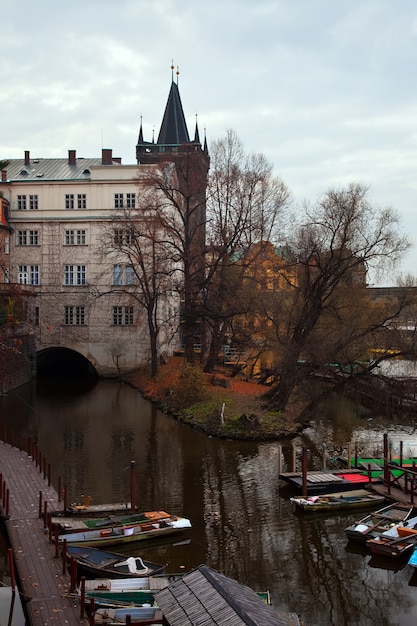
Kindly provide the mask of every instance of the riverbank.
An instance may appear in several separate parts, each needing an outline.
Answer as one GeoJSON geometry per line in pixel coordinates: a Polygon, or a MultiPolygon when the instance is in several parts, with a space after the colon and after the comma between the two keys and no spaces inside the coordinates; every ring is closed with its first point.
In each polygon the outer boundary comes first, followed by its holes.
{"type": "Polygon", "coordinates": [[[158,376],[151,378],[149,370],[143,367],[125,377],[124,380],[138,390],[144,397],[179,421],[204,431],[211,436],[233,439],[256,440],[270,440],[295,436],[305,425],[296,420],[302,409],[299,404],[289,405],[285,413],[276,412],[266,408],[263,396],[269,387],[230,374],[226,369],[218,369],[212,374],[204,374],[196,367],[190,369],[182,356],[175,356],[159,366],[158,376]]]}

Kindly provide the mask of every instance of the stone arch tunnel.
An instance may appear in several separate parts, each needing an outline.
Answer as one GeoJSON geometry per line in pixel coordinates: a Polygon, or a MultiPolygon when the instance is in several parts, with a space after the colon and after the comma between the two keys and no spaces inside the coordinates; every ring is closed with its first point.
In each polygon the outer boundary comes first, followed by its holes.
{"type": "Polygon", "coordinates": [[[57,378],[80,379],[98,379],[98,374],[94,366],[88,359],[78,352],[71,349],[59,347],[54,347],[41,350],[37,353],[36,360],[36,372],[37,378],[57,378]]]}

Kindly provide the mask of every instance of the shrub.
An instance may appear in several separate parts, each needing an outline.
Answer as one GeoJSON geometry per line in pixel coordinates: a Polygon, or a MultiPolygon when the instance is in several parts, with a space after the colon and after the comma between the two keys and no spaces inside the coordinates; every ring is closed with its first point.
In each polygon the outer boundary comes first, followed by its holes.
{"type": "Polygon", "coordinates": [[[186,408],[203,401],[207,398],[207,385],[205,376],[201,368],[186,363],[180,370],[178,377],[173,386],[171,398],[172,402],[176,409],[180,410],[186,408]]]}

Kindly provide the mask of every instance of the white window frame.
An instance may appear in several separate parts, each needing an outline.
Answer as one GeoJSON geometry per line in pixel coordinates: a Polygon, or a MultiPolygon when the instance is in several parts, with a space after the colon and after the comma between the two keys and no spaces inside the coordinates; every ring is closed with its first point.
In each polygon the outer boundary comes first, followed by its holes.
{"type": "Polygon", "coordinates": [[[135,208],[136,204],[136,194],[134,193],[126,193],[126,207],[129,208],[135,208]]]}
{"type": "Polygon", "coordinates": [[[114,208],[123,208],[124,204],[124,194],[122,193],[115,193],[114,196],[114,208]]]}
{"type": "Polygon", "coordinates": [[[20,210],[26,210],[27,206],[27,204],[26,199],[27,199],[26,195],[20,195],[20,193],[17,197],[17,209],[20,210]]]}
{"type": "Polygon", "coordinates": [[[127,306],[113,306],[113,326],[132,326],[134,322],[134,307],[131,305],[127,306]]]}
{"type": "Polygon", "coordinates": [[[84,229],[76,230],[78,229],[66,229],[65,232],[65,245],[86,245],[86,230],[84,229]]]}
{"type": "Polygon", "coordinates": [[[85,326],[85,307],[83,306],[73,305],[75,306],[64,306],[64,325],[74,326],[72,325],[81,326],[85,326]]]}
{"type": "Polygon", "coordinates": [[[33,194],[29,195],[29,209],[32,210],[38,210],[39,206],[39,199],[37,194],[33,194]]]}
{"type": "Polygon", "coordinates": [[[40,265],[18,265],[18,283],[21,284],[32,285],[36,285],[34,286],[40,285],[40,265]]]}
{"type": "Polygon", "coordinates": [[[64,286],[81,286],[87,284],[86,277],[86,265],[64,265],[64,286]]]}
{"type": "Polygon", "coordinates": [[[66,194],[65,197],[65,208],[68,209],[74,209],[74,194],[66,194]]]}

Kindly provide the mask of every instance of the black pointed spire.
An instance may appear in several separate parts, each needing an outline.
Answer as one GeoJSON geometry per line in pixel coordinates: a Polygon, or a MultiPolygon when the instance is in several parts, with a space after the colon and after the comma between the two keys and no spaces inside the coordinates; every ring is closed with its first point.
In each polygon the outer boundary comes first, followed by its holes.
{"type": "Polygon", "coordinates": [[[207,155],[208,153],[208,147],[206,134],[206,130],[204,127],[204,141],[203,150],[207,155]]]}
{"type": "Polygon", "coordinates": [[[195,129],[194,142],[196,143],[200,143],[199,132],[198,128],[197,113],[196,116],[196,120],[195,129]]]}
{"type": "Polygon", "coordinates": [[[171,87],[162,123],[157,142],[160,145],[177,145],[190,142],[184,114],[177,84],[173,80],[171,87]]]}
{"type": "Polygon", "coordinates": [[[138,144],[143,144],[144,140],[143,139],[142,119],[142,114],[140,117],[140,127],[139,131],[138,144]]]}

